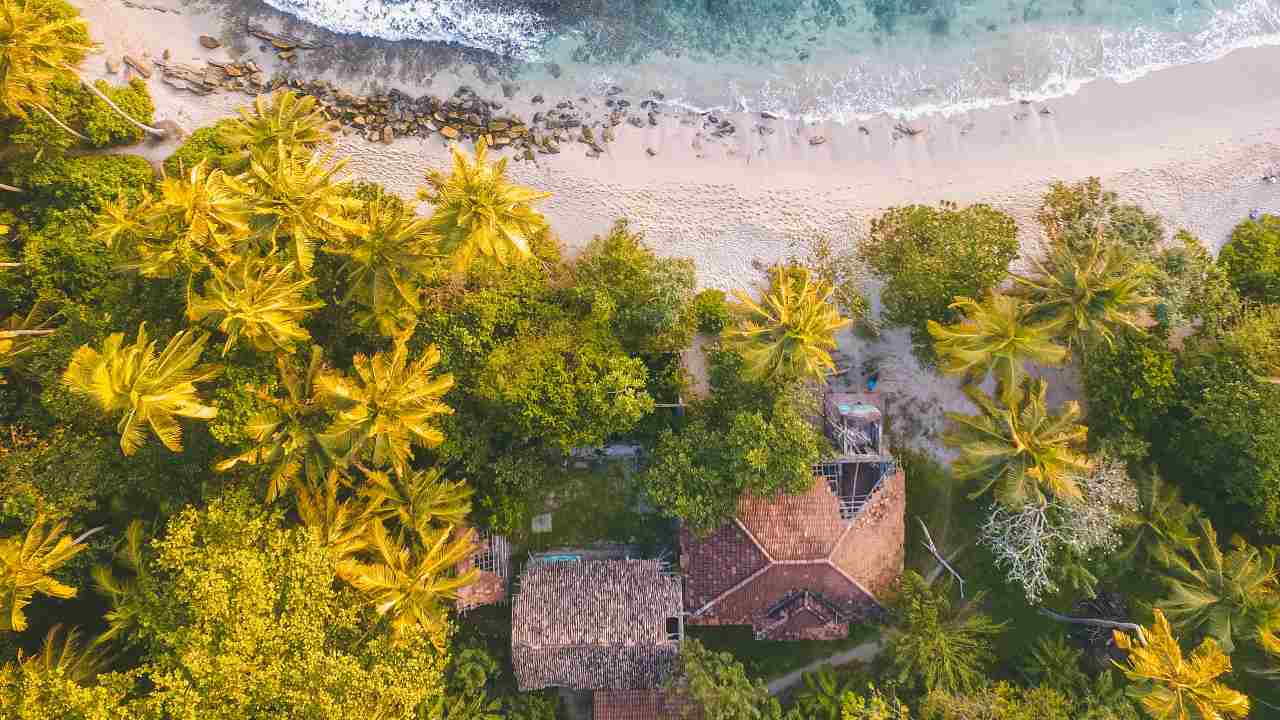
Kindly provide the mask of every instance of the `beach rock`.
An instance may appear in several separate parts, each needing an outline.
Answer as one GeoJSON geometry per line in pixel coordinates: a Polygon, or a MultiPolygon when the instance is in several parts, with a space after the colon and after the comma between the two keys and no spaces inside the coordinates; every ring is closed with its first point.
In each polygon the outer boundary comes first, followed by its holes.
{"type": "Polygon", "coordinates": [[[1044,116],[1048,116],[1053,114],[1052,109],[1046,106],[1040,109],[1039,114],[1044,116]]]}
{"type": "Polygon", "coordinates": [[[590,126],[583,126],[581,132],[581,142],[589,144],[595,142],[594,132],[590,126]]]}
{"type": "Polygon", "coordinates": [[[646,149],[646,154],[651,157],[657,156],[658,152],[654,148],[650,147],[646,149]]]}
{"type": "Polygon", "coordinates": [[[167,48],[162,51],[162,58],[165,60],[169,60],[171,57],[171,50],[167,48]]]}
{"type": "Polygon", "coordinates": [[[361,115],[356,115],[352,120],[352,124],[358,126],[363,126],[367,124],[367,119],[361,115]]]}
{"type": "Polygon", "coordinates": [[[639,116],[634,115],[627,117],[627,122],[631,125],[638,128],[644,127],[645,124],[645,120],[639,116]]]}
{"type": "Polygon", "coordinates": [[[759,114],[762,119],[769,120],[779,120],[783,118],[779,115],[768,111],[761,111],[759,114]]]}
{"type": "Polygon", "coordinates": [[[903,135],[908,136],[916,136],[925,132],[927,127],[922,124],[912,122],[914,123],[899,123],[895,125],[894,129],[903,135]]]}
{"type": "Polygon", "coordinates": [[[123,55],[123,62],[144,78],[149,79],[152,77],[153,71],[152,65],[144,59],[136,58],[130,55],[123,55]]]}
{"type": "Polygon", "coordinates": [[[615,141],[615,133],[612,127],[606,127],[602,133],[602,140],[607,143],[615,141]]]}
{"type": "Polygon", "coordinates": [[[394,132],[390,126],[382,128],[381,137],[381,141],[385,144],[391,144],[395,136],[394,132]]]}
{"type": "Polygon", "coordinates": [[[547,63],[546,68],[549,74],[554,78],[558,79],[562,75],[562,70],[558,63],[550,62],[552,63],[547,63]]]}
{"type": "Polygon", "coordinates": [[[623,93],[624,89],[616,85],[612,85],[606,90],[606,95],[612,97],[623,93]]]}
{"type": "Polygon", "coordinates": [[[818,135],[816,136],[810,137],[808,141],[811,146],[818,146],[823,144],[827,142],[825,136],[818,135]]]}
{"type": "Polygon", "coordinates": [[[655,127],[659,125],[656,113],[651,111],[648,115],[648,121],[649,125],[655,127]]]}
{"type": "Polygon", "coordinates": [[[513,83],[502,83],[501,87],[504,97],[509,99],[514,97],[520,86],[513,83]]]}
{"type": "Polygon", "coordinates": [[[655,99],[660,101],[665,99],[665,95],[661,91],[655,90],[650,90],[650,96],[655,99]]]}
{"type": "Polygon", "coordinates": [[[216,49],[222,46],[220,41],[212,36],[204,35],[199,35],[199,41],[200,45],[207,49],[216,49]]]}
{"type": "Polygon", "coordinates": [[[120,62],[111,58],[107,58],[105,62],[106,66],[106,71],[110,74],[117,74],[121,68],[120,62]]]}
{"type": "Polygon", "coordinates": [[[459,130],[447,125],[440,129],[440,134],[449,139],[457,139],[460,135],[459,130]]]}
{"type": "Polygon", "coordinates": [[[534,95],[531,99],[531,104],[543,104],[544,100],[543,96],[539,94],[540,95],[534,95]]]}
{"type": "Polygon", "coordinates": [[[865,126],[859,126],[858,130],[861,134],[869,136],[872,132],[865,126]]]}

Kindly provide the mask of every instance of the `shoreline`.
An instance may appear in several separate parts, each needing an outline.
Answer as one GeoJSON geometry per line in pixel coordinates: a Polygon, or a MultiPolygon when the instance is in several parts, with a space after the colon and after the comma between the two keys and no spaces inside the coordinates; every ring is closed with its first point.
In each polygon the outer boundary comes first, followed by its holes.
{"type": "MultiPolygon", "coordinates": [[[[623,122],[598,157],[587,157],[588,145],[567,141],[561,153],[509,164],[512,179],[554,195],[538,205],[571,253],[625,216],[659,254],[694,258],[699,286],[728,289],[750,285],[760,277],[754,266],[805,253],[807,241],[824,234],[841,246],[865,233],[871,219],[888,207],[914,203],[988,203],[1015,217],[1026,254],[1041,242],[1034,215],[1050,183],[1099,176],[1108,190],[1165,218],[1168,233],[1187,228],[1215,252],[1251,209],[1280,214],[1280,186],[1261,181],[1280,169],[1280,83],[1271,82],[1280,67],[1280,48],[1240,49],[1215,62],[1169,68],[1126,84],[1099,80],[1060,100],[916,120],[920,135],[894,137],[895,118],[882,117],[861,126],[763,119],[756,113],[726,114],[736,132],[721,139],[710,138],[699,123],[681,124],[682,116],[664,117],[657,127],[635,128],[623,122]]],[[[156,59],[168,48],[177,63],[253,59],[270,74],[282,65],[272,52],[246,48],[242,41],[210,52],[198,44],[199,35],[216,33],[220,20],[185,9],[179,14],[125,7],[117,0],[76,0],[108,59],[147,51],[156,59]]],[[[894,329],[869,342],[843,337],[837,364],[854,367],[873,357],[882,369],[882,387],[913,427],[899,426],[907,441],[925,447],[937,458],[949,455],[936,440],[947,410],[968,411],[968,402],[955,382],[916,364],[906,330],[894,329]]],[[[427,168],[447,168],[450,154],[445,139],[436,134],[374,143],[354,135],[338,138],[336,154],[349,158],[348,172],[356,178],[378,182],[412,202],[427,168]]],[[[190,132],[229,115],[251,100],[242,92],[196,96],[151,79],[157,120],[173,120],[190,132]]],[[[528,101],[538,88],[525,87],[505,99],[497,77],[470,83],[482,97],[501,99],[504,112],[530,117],[538,109],[528,101]]],[[[1055,371],[1054,401],[1079,395],[1072,371],[1055,371]]],[[[411,95],[449,96],[453,88],[425,81],[416,87],[392,83],[411,95]]],[[[176,141],[129,148],[157,163],[173,151],[176,141]]],[[[105,74],[103,54],[86,59],[85,75],[120,83],[122,76],[105,74]]],[[[365,78],[347,81],[332,72],[326,79],[353,92],[367,92],[365,78]]],[[[650,88],[623,88],[636,106],[650,88]]],[[[375,63],[368,70],[373,78],[395,73],[375,63]]],[[[174,8],[180,0],[146,0],[174,8]]],[[[604,97],[585,101],[600,109],[604,97]]],[[[297,32],[277,25],[271,31],[297,32]]]]}

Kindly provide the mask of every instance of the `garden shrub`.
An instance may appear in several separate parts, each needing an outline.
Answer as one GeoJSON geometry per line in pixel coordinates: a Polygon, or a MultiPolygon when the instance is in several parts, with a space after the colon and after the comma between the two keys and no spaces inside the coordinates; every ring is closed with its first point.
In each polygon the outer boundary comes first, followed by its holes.
{"type": "Polygon", "coordinates": [[[164,161],[163,170],[167,177],[180,177],[184,172],[203,160],[207,160],[216,167],[220,158],[230,152],[230,149],[219,140],[219,134],[224,126],[233,121],[225,119],[216,124],[198,129],[192,133],[178,149],[164,161]]]}
{"type": "Polygon", "coordinates": [[[699,331],[714,336],[719,335],[729,322],[730,316],[724,291],[710,287],[696,294],[693,300],[693,314],[699,331]]]}
{"type": "Polygon", "coordinates": [[[1243,296],[1266,303],[1280,303],[1280,217],[1264,215],[1256,220],[1248,220],[1235,227],[1228,243],[1223,247],[1219,255],[1219,262],[1224,268],[1233,285],[1243,296]]]}

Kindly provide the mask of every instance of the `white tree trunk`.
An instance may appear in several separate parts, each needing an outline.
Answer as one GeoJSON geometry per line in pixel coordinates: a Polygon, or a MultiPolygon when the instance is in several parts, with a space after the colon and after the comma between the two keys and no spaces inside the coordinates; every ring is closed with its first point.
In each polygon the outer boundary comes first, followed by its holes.
{"type": "Polygon", "coordinates": [[[89,138],[71,128],[61,121],[42,105],[36,104],[35,107],[42,111],[48,118],[65,131],[81,140],[85,142],[90,142],[89,138]]]}
{"type": "Polygon", "coordinates": [[[134,119],[117,106],[113,101],[100,91],[91,83],[82,77],[79,77],[80,81],[84,87],[105,103],[115,112],[135,127],[155,137],[163,139],[167,137],[167,133],[163,130],[146,125],[134,119]]]}

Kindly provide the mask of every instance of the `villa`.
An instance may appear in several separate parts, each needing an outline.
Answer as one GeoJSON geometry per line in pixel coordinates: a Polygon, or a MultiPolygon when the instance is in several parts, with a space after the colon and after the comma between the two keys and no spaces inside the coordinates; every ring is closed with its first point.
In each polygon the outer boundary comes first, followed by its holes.
{"type": "Polygon", "coordinates": [[[760,640],[809,640],[845,638],[851,622],[876,618],[883,610],[880,600],[903,570],[904,555],[905,475],[889,453],[883,430],[884,409],[879,394],[830,393],[824,401],[824,425],[837,450],[836,456],[816,467],[814,485],[804,494],[741,498],[735,518],[703,538],[681,530],[681,565],[686,580],[684,604],[686,622],[695,625],[750,625],[760,640]]]}

